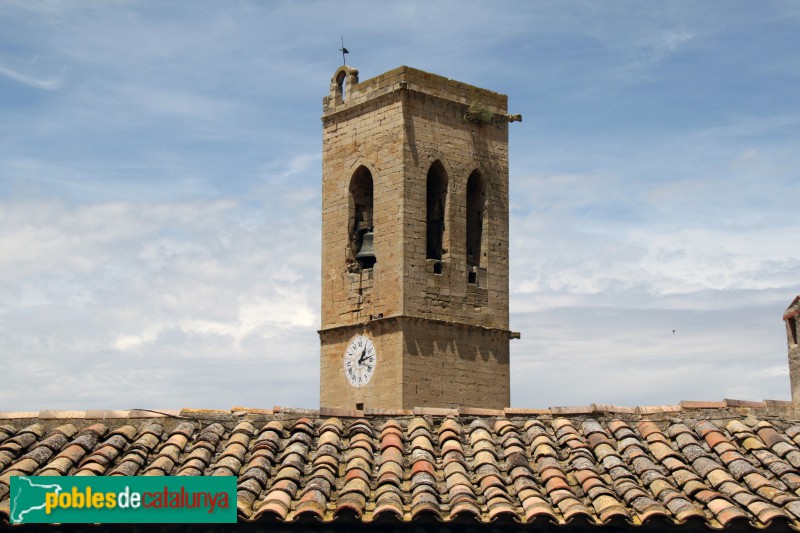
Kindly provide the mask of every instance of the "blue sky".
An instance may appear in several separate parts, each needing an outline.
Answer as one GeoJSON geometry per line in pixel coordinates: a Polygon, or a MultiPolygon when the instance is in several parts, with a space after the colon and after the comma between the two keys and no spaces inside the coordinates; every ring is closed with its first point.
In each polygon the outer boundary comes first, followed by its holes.
{"type": "Polygon", "coordinates": [[[523,338],[512,342],[512,406],[527,407],[592,404],[649,405],[696,399],[789,399],[783,310],[800,291],[800,179],[800,6],[795,2],[257,2],[5,1],[0,4],[0,267],[0,360],[3,370],[0,410],[134,408],[318,406],[321,100],[338,65],[341,35],[363,80],[404,64],[508,94],[510,111],[525,118],[510,127],[511,260],[511,323],[523,338]]]}

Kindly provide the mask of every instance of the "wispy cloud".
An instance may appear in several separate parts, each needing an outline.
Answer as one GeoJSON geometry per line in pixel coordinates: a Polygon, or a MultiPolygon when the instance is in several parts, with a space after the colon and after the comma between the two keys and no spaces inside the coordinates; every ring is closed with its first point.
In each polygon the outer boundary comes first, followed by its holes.
{"type": "Polygon", "coordinates": [[[650,36],[643,42],[638,45],[638,51],[635,47],[632,51],[637,56],[621,67],[620,71],[631,70],[637,70],[652,67],[663,61],[673,54],[677,53],[682,46],[692,40],[693,36],[688,32],[684,30],[677,29],[650,36]]]}
{"type": "Polygon", "coordinates": [[[53,91],[58,89],[62,86],[64,79],[65,69],[62,70],[59,76],[50,78],[39,78],[13,69],[7,66],[0,65],[0,74],[9,79],[28,87],[49,91],[53,91]]]}
{"type": "Polygon", "coordinates": [[[219,355],[227,359],[243,355],[242,342],[249,337],[256,337],[262,341],[276,335],[278,331],[284,329],[313,328],[317,321],[317,314],[313,308],[308,305],[306,288],[290,290],[277,288],[267,297],[244,297],[239,300],[237,317],[230,317],[228,321],[201,319],[187,319],[179,317],[171,321],[148,325],[141,332],[132,334],[123,334],[113,341],[113,348],[120,350],[128,350],[146,345],[155,346],[161,334],[174,330],[178,330],[185,334],[192,334],[200,336],[220,336],[230,338],[233,342],[231,352],[219,355]]]}

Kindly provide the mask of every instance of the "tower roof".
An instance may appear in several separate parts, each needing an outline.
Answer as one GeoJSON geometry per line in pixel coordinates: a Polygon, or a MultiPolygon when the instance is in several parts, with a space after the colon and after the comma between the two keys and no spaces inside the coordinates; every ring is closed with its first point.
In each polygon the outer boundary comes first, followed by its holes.
{"type": "Polygon", "coordinates": [[[323,119],[346,109],[354,108],[374,99],[390,97],[402,91],[408,91],[425,94],[431,97],[468,106],[478,101],[491,112],[502,115],[507,113],[507,95],[407,66],[401,66],[368,79],[362,82],[358,82],[358,70],[348,66],[341,66],[334,74],[331,80],[331,95],[323,99],[323,119]],[[346,98],[339,100],[335,98],[336,88],[344,83],[348,84],[346,98]]]}

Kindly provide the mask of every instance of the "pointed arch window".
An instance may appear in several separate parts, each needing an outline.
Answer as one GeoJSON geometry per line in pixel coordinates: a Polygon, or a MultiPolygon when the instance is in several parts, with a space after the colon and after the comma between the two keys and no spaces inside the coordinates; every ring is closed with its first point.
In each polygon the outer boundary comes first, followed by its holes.
{"type": "MultiPolygon", "coordinates": [[[[466,243],[467,267],[485,268],[486,264],[485,224],[487,203],[485,182],[479,171],[475,169],[469,177],[467,185],[467,220],[466,243]]],[[[477,276],[470,276],[469,281],[475,284],[477,276]]],[[[470,273],[474,273],[475,268],[468,268],[470,273]]]]}
{"type": "Polygon", "coordinates": [[[426,259],[442,260],[443,253],[445,253],[445,226],[448,180],[443,165],[437,160],[431,166],[427,174],[426,197],[426,259]]]}
{"type": "Polygon", "coordinates": [[[355,172],[350,182],[349,221],[349,251],[350,259],[359,263],[362,268],[372,268],[376,260],[374,254],[370,257],[359,257],[359,252],[364,252],[363,248],[366,244],[371,247],[374,227],[373,222],[373,179],[369,170],[362,165],[355,172]]]}

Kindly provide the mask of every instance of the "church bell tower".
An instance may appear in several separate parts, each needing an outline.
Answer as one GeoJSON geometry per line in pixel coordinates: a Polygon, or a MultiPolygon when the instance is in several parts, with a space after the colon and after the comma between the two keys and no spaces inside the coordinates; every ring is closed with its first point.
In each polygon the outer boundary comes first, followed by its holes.
{"type": "Polygon", "coordinates": [[[509,290],[508,123],[520,117],[507,115],[507,96],[404,66],[360,83],[356,69],[342,65],[331,79],[329,95],[323,98],[322,229],[321,406],[350,408],[478,407],[501,408],[509,405],[509,290]]]}

